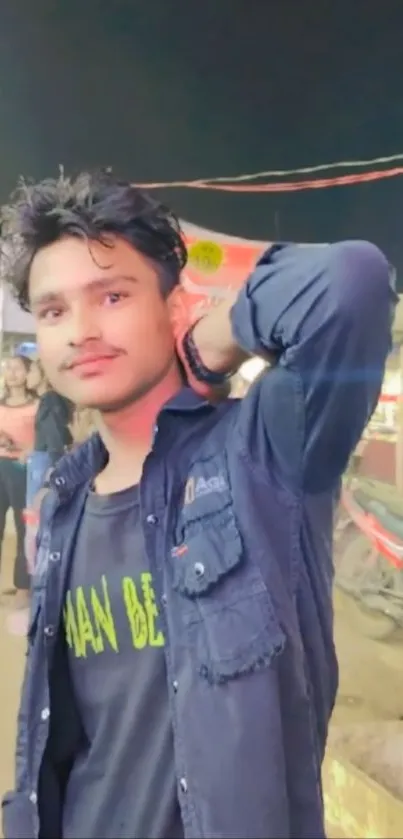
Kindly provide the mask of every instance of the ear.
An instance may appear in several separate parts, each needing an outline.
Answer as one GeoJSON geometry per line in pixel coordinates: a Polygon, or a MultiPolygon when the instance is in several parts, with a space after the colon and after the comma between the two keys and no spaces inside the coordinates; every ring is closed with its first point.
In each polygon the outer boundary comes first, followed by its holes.
{"type": "Polygon", "coordinates": [[[167,299],[167,303],[169,314],[175,336],[177,331],[187,330],[191,325],[191,308],[185,292],[180,284],[172,290],[167,299]]]}

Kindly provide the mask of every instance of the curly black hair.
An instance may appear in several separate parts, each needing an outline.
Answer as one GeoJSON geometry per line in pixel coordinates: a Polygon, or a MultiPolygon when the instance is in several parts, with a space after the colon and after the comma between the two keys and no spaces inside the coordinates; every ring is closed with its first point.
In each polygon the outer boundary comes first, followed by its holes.
{"type": "Polygon", "coordinates": [[[95,173],[83,173],[72,179],[65,177],[63,170],[57,179],[48,179],[35,183],[21,182],[11,197],[10,203],[2,208],[1,217],[3,276],[9,284],[22,309],[29,311],[29,274],[33,258],[40,249],[55,242],[65,235],[81,237],[89,241],[100,241],[106,245],[110,244],[110,235],[120,236],[141,253],[154,261],[161,276],[162,290],[166,295],[178,283],[181,270],[186,266],[187,252],[179,222],[174,213],[139,187],[118,179],[109,170],[95,173]]]}

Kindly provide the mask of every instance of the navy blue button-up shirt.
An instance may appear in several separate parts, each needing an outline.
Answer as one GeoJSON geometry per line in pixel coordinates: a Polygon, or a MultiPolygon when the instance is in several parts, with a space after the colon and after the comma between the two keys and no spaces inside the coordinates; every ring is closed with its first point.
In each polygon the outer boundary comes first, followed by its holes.
{"type": "MultiPolygon", "coordinates": [[[[243,401],[229,400],[214,408],[186,389],[162,409],[153,447],[145,462],[141,487],[141,503],[146,547],[162,615],[173,727],[178,794],[186,837],[324,837],[320,771],[337,685],[337,665],[333,643],[332,590],[332,515],[341,475],[378,399],[391,337],[391,317],[395,295],[390,286],[387,260],[375,246],[364,242],[348,242],[326,246],[282,246],[269,250],[262,258],[238,298],[232,312],[233,332],[239,344],[251,353],[276,353],[278,365],[259,379],[243,401]]],[[[27,661],[19,716],[15,789],[2,802],[5,839],[60,836],[64,788],[83,735],[71,685],[60,626],[66,583],[88,485],[108,457],[97,435],[59,463],[43,506],[33,587],[27,661]]]]}

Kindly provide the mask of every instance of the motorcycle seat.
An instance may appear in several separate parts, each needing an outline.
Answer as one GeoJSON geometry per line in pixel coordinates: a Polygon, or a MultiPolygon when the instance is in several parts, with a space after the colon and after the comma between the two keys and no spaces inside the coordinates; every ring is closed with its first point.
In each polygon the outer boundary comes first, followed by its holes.
{"type": "Polygon", "coordinates": [[[375,499],[364,491],[358,488],[354,493],[354,499],[365,512],[372,514],[376,517],[382,526],[392,534],[403,540],[403,509],[402,516],[398,516],[390,512],[383,503],[375,499]]]}

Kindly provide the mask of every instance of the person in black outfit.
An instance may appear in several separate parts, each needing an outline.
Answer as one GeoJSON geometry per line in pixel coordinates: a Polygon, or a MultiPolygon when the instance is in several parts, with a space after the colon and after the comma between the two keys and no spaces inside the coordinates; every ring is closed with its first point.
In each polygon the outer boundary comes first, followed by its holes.
{"type": "Polygon", "coordinates": [[[34,361],[31,367],[28,379],[28,387],[35,392],[40,399],[35,421],[35,435],[34,450],[28,458],[27,494],[27,508],[30,509],[36,494],[40,490],[49,471],[72,444],[73,440],[70,427],[73,417],[74,407],[71,402],[54,391],[47,381],[39,361],[34,361]]]}

